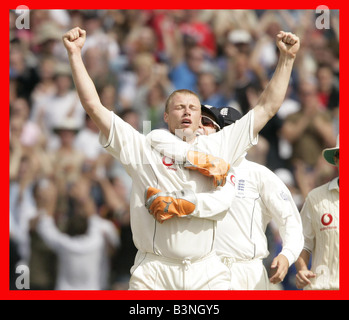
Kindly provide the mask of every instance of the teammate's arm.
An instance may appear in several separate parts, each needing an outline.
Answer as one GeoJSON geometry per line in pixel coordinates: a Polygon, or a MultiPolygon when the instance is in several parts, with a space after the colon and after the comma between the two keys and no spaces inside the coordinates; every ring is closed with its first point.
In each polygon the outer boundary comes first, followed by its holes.
{"type": "Polygon", "coordinates": [[[110,130],[111,122],[110,111],[102,105],[94,84],[89,75],[82,60],[81,51],[86,39],[86,31],[78,27],[74,28],[63,35],[62,40],[67,51],[72,72],[73,80],[79,96],[81,103],[85,110],[106,138],[108,138],[110,130]]]}
{"type": "Polygon", "coordinates": [[[265,209],[268,214],[274,221],[277,224],[282,241],[282,249],[279,255],[272,260],[271,269],[272,274],[270,281],[275,284],[283,280],[287,273],[290,266],[295,262],[302,250],[304,245],[304,239],[302,231],[302,226],[300,214],[290,192],[282,181],[275,174],[265,167],[261,167],[258,177],[262,199],[265,209]]]}
{"type": "Polygon", "coordinates": [[[235,187],[230,178],[224,187],[220,187],[213,191],[202,193],[195,193],[191,190],[179,190],[172,192],[162,192],[160,190],[150,187],[148,187],[145,193],[145,205],[149,212],[157,221],[161,223],[176,216],[191,218],[189,217],[203,218],[211,220],[222,220],[231,206],[235,195],[235,187]]]}
{"type": "Polygon", "coordinates": [[[308,251],[304,249],[301,253],[295,264],[297,270],[296,281],[296,287],[299,289],[303,289],[303,288],[311,283],[310,279],[316,277],[316,276],[312,271],[308,269],[308,265],[310,261],[310,259],[311,253],[308,251]]]}
{"type": "Polygon", "coordinates": [[[302,289],[307,285],[311,284],[311,279],[317,277],[312,271],[308,269],[309,264],[311,260],[311,255],[315,247],[315,243],[316,241],[315,236],[315,232],[313,228],[312,219],[311,220],[314,205],[309,194],[305,200],[304,204],[300,213],[302,220],[303,231],[304,239],[304,247],[302,251],[295,264],[297,270],[296,281],[296,285],[298,289],[302,289]]]}
{"type": "Polygon", "coordinates": [[[276,69],[272,78],[258,100],[256,105],[254,108],[255,115],[254,122],[254,135],[255,137],[266,124],[278,111],[283,101],[288,87],[292,69],[298,51],[300,46],[300,40],[295,34],[280,31],[276,38],[276,44],[280,52],[279,60],[276,69]]]}
{"type": "Polygon", "coordinates": [[[177,163],[184,164],[184,167],[191,170],[195,170],[208,177],[213,177],[214,187],[223,186],[225,183],[226,176],[230,168],[230,165],[220,157],[216,157],[202,150],[198,146],[194,146],[178,138],[167,130],[161,130],[154,130],[147,135],[147,140],[156,151],[172,159],[177,163]]]}

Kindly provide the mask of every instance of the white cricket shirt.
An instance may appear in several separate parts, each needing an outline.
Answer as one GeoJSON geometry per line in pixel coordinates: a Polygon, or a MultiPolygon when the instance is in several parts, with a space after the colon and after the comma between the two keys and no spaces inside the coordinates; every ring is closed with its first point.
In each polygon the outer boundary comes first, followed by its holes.
{"type": "Polygon", "coordinates": [[[220,256],[229,257],[236,261],[246,261],[254,259],[262,259],[268,256],[269,254],[265,232],[268,223],[273,219],[278,226],[283,245],[281,253],[287,257],[290,265],[297,259],[303,247],[304,242],[300,214],[287,187],[274,173],[264,166],[258,164],[244,159],[237,167],[233,167],[234,180],[235,186],[235,196],[230,209],[222,221],[218,221],[217,230],[216,248],[217,252],[220,256]]]}
{"type": "MultiPolygon", "coordinates": [[[[144,196],[146,188],[150,186],[169,192],[182,189],[190,189],[197,193],[208,192],[213,189],[212,180],[195,171],[183,169],[183,165],[175,163],[172,159],[162,155],[152,147],[147,138],[117,116],[111,111],[111,127],[108,140],[100,132],[100,143],[117,159],[121,162],[132,179],[133,183],[130,200],[131,214],[131,225],[134,243],[138,251],[152,253],[172,259],[182,260],[187,259],[198,259],[207,255],[213,250],[216,233],[216,221],[212,220],[193,217],[189,219],[175,217],[161,224],[156,221],[148,212],[144,205],[144,196]]],[[[243,154],[253,144],[253,118],[254,112],[250,111],[247,115],[242,118],[238,124],[232,125],[219,132],[209,136],[199,136],[195,143],[202,149],[214,155],[223,157],[226,161],[233,162],[243,154]]]]}
{"type": "Polygon", "coordinates": [[[308,195],[301,211],[305,240],[304,249],[312,253],[311,270],[318,276],[311,280],[312,284],[305,287],[306,290],[316,290],[339,289],[339,194],[338,177],[330,182],[312,190],[308,195]]]}

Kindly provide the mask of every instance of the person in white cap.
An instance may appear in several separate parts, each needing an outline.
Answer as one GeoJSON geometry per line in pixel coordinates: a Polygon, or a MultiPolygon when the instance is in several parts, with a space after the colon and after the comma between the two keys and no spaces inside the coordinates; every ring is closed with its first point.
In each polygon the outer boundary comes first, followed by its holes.
{"type": "MultiPolygon", "coordinates": [[[[296,284],[297,288],[307,290],[339,290],[339,176],[331,181],[314,189],[308,194],[301,212],[305,244],[300,256],[296,262],[297,273],[296,278],[296,284]],[[311,267],[309,271],[308,267],[311,260],[311,267]]],[[[339,134],[337,140],[336,147],[323,150],[323,156],[328,163],[335,166],[339,169],[339,134]]]]}

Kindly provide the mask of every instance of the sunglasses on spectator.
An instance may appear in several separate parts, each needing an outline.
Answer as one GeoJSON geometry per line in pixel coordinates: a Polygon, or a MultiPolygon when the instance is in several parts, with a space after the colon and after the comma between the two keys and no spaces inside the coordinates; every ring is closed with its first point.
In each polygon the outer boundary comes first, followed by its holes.
{"type": "Polygon", "coordinates": [[[217,129],[215,130],[219,130],[221,129],[219,125],[214,121],[208,117],[206,116],[202,116],[201,121],[203,126],[207,126],[213,128],[217,129]]]}

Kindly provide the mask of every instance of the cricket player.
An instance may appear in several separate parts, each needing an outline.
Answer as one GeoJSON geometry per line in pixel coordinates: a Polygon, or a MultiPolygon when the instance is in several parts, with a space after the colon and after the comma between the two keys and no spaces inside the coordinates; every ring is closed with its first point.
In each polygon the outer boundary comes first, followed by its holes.
{"type": "MultiPolygon", "coordinates": [[[[304,233],[305,244],[300,256],[296,263],[297,272],[296,279],[297,288],[307,290],[339,290],[339,176],[331,181],[323,185],[312,190],[308,195],[301,211],[304,233]],[[309,271],[308,267],[311,260],[311,267],[309,271]]],[[[337,140],[336,147],[323,150],[323,156],[329,164],[336,166],[339,170],[339,134],[337,140]]]]}
{"type": "MultiPolygon", "coordinates": [[[[303,247],[304,242],[301,219],[297,208],[290,192],[282,181],[271,171],[267,168],[242,157],[236,164],[232,164],[230,174],[227,179],[228,183],[232,182],[235,188],[234,192],[229,195],[232,200],[228,213],[222,219],[217,221],[217,232],[215,246],[217,252],[223,263],[229,267],[231,274],[231,290],[270,290],[270,282],[276,284],[282,281],[286,275],[290,266],[296,261],[303,247]],[[267,225],[272,219],[278,226],[283,245],[280,254],[273,261],[271,265],[273,274],[269,280],[267,271],[262,262],[269,254],[265,232],[267,225]]],[[[224,126],[240,122],[241,114],[233,108],[227,107],[219,109],[208,106],[202,106],[203,119],[207,113],[210,121],[203,121],[206,134],[214,133],[219,128],[220,118],[224,119],[224,126]]],[[[170,153],[170,144],[177,143],[170,134],[154,130],[152,134],[155,148],[170,153]]],[[[185,153],[185,142],[177,142],[178,145],[183,144],[182,149],[178,146],[175,156],[180,157],[179,153],[181,149],[185,153]]],[[[160,193],[160,199],[153,197],[153,207],[161,198],[162,194],[160,193]]],[[[209,202],[209,198],[203,196],[200,201],[209,202]]],[[[157,212],[153,216],[159,219],[161,213],[157,212]]],[[[195,215],[204,217],[200,211],[195,215]]],[[[222,202],[226,195],[222,193],[222,202]]]]}
{"type": "MultiPolygon", "coordinates": [[[[174,217],[165,223],[160,223],[149,214],[144,204],[144,193],[148,185],[169,192],[177,190],[186,190],[182,196],[181,205],[188,206],[195,210],[197,201],[195,194],[212,191],[212,178],[199,173],[200,163],[193,163],[193,170],[184,170],[182,165],[170,162],[150,146],[145,137],[101,104],[93,82],[89,76],[82,60],[81,51],[86,38],[86,32],[78,27],[66,33],[62,38],[67,51],[72,71],[74,82],[82,104],[85,110],[100,129],[100,139],[103,147],[121,162],[133,180],[131,199],[131,226],[135,245],[138,250],[134,265],[131,269],[132,274],[129,289],[145,290],[149,289],[184,290],[207,290],[228,289],[230,285],[229,269],[221,263],[214,250],[214,243],[216,235],[216,221],[196,217],[188,218],[174,217]]],[[[255,142],[257,134],[277,111],[281,105],[285,95],[294,61],[299,48],[299,39],[294,34],[281,32],[277,35],[276,42],[280,50],[280,57],[274,75],[253,111],[241,119],[240,125],[232,126],[219,136],[214,137],[186,135],[186,131],[195,132],[199,128],[201,119],[201,106],[198,96],[187,90],[179,90],[170,95],[167,101],[164,116],[170,132],[174,134],[176,130],[182,130],[188,142],[199,140],[198,146],[209,154],[218,155],[227,163],[236,161],[255,142]],[[225,158],[218,152],[224,150],[225,158]]],[[[178,202],[165,204],[166,209],[176,214],[178,202]]]]}

